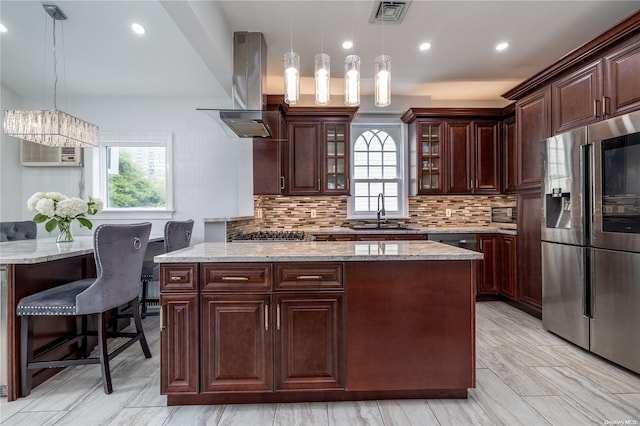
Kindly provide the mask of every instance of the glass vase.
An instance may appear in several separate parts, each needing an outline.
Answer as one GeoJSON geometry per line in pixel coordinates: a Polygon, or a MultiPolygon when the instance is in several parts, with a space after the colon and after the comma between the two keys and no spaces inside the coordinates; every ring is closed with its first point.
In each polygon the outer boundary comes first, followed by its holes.
{"type": "Polygon", "coordinates": [[[58,224],[59,233],[56,240],[57,243],[61,243],[72,242],[74,241],[71,229],[71,221],[59,221],[58,224]]]}

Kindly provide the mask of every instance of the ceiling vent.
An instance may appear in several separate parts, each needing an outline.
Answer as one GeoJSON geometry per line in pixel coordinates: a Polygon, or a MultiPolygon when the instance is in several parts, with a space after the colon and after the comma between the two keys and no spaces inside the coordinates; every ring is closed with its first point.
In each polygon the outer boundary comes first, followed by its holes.
{"type": "Polygon", "coordinates": [[[369,21],[371,23],[376,23],[381,22],[398,24],[402,22],[410,5],[412,0],[400,1],[383,1],[385,0],[375,2],[369,21]]]}

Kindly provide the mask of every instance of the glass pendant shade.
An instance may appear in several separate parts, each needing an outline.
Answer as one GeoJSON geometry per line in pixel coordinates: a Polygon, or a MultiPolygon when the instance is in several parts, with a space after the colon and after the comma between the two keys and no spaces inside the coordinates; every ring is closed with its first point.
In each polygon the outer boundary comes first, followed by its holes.
{"type": "Polygon", "coordinates": [[[299,101],[300,69],[300,59],[298,54],[291,51],[284,54],[284,82],[285,102],[289,104],[295,104],[299,101]]]}
{"type": "Polygon", "coordinates": [[[382,107],[389,106],[391,102],[391,94],[390,90],[391,82],[391,59],[389,55],[380,55],[374,60],[375,72],[375,106],[382,107]]]}
{"type": "Polygon", "coordinates": [[[28,141],[45,145],[57,147],[97,147],[99,143],[99,131],[97,126],[58,110],[5,110],[3,124],[5,134],[28,141]]]}
{"type": "Polygon", "coordinates": [[[348,55],[345,59],[345,106],[359,106],[360,102],[360,57],[356,55],[348,55]]]}
{"type": "Polygon", "coordinates": [[[326,105],[330,104],[330,58],[328,54],[323,53],[315,55],[315,104],[322,105],[326,105]]]}

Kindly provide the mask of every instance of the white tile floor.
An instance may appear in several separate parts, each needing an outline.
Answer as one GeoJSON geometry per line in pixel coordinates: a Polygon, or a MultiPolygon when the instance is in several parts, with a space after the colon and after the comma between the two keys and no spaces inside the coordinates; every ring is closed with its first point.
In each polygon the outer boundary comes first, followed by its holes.
{"type": "Polygon", "coordinates": [[[147,360],[142,356],[139,346],[135,345],[112,362],[114,393],[108,396],[103,393],[98,365],[70,368],[32,391],[31,396],[9,403],[0,399],[0,423],[7,425],[234,425],[241,426],[278,425],[385,425],[539,425],[640,424],[640,377],[594,356],[543,330],[540,321],[501,302],[482,302],[477,304],[477,388],[470,390],[468,400],[402,400],[320,403],[167,407],[165,397],[159,395],[159,338],[157,317],[149,317],[143,321],[154,358],[147,360]]]}

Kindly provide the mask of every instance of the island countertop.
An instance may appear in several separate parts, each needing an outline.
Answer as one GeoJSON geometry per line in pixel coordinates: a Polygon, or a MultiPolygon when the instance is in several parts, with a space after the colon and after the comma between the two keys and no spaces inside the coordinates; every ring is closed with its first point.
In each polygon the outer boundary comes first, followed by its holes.
{"type": "Polygon", "coordinates": [[[154,261],[158,263],[224,262],[294,262],[317,261],[387,261],[410,260],[482,260],[484,254],[432,241],[419,241],[372,241],[300,242],[296,241],[274,242],[233,242],[227,243],[215,242],[207,242],[198,244],[191,247],[155,256],[154,261]]]}

